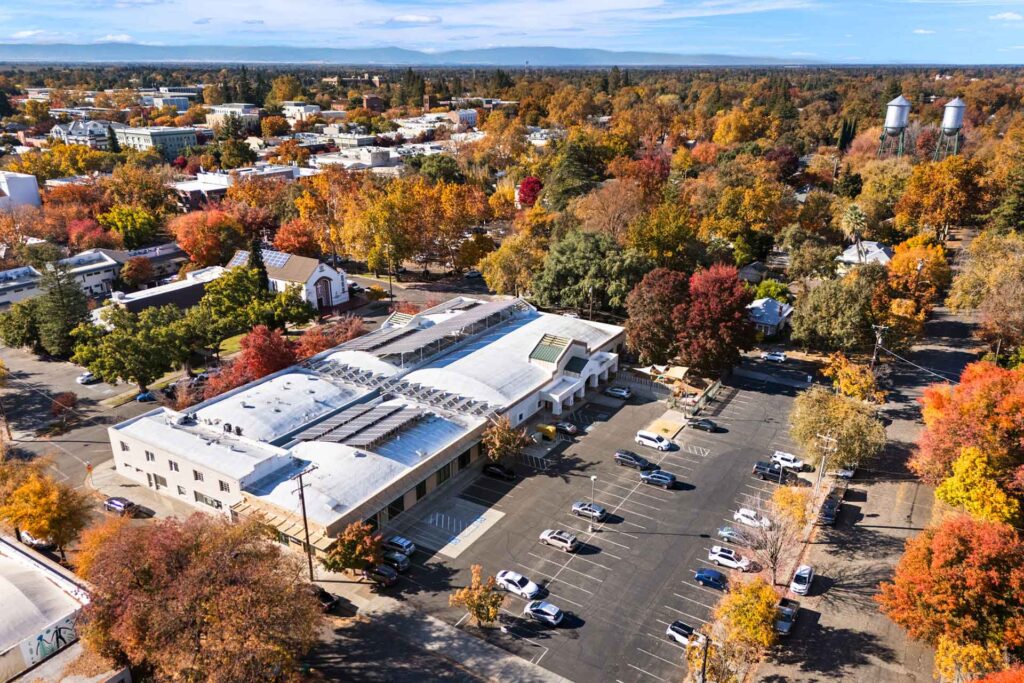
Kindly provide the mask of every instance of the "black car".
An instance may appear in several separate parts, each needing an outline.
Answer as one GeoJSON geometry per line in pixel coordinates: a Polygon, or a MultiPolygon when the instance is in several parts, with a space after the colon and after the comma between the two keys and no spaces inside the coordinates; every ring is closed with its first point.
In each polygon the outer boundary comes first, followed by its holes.
{"type": "Polygon", "coordinates": [[[365,577],[380,587],[386,587],[394,585],[398,580],[398,572],[393,568],[386,565],[377,565],[368,569],[364,573],[365,577]]]}
{"type": "Polygon", "coordinates": [[[643,457],[629,450],[621,449],[615,452],[614,459],[617,464],[621,466],[626,466],[643,471],[650,470],[656,470],[658,467],[643,457]]]}
{"type": "Polygon", "coordinates": [[[318,585],[310,584],[310,591],[321,605],[324,612],[330,612],[339,602],[339,598],[318,585]]]}
{"type": "Polygon", "coordinates": [[[497,463],[488,463],[483,467],[483,471],[486,475],[507,481],[513,481],[517,478],[515,472],[509,468],[497,463]]]}
{"type": "Polygon", "coordinates": [[[833,498],[827,498],[823,503],[816,521],[817,525],[822,525],[831,526],[835,524],[836,518],[840,507],[839,501],[833,498]]]}
{"type": "Polygon", "coordinates": [[[137,506],[135,503],[123,497],[118,496],[107,498],[104,504],[104,509],[108,511],[120,514],[124,516],[132,516],[137,506]]]}
{"type": "Polygon", "coordinates": [[[752,470],[752,475],[762,480],[770,480],[780,482],[784,481],[785,475],[782,467],[777,463],[771,463],[762,461],[758,461],[754,466],[752,470]]]}
{"type": "Polygon", "coordinates": [[[689,422],[689,426],[694,429],[705,431],[711,433],[716,432],[718,428],[717,424],[713,421],[709,419],[705,419],[694,419],[689,422]]]}

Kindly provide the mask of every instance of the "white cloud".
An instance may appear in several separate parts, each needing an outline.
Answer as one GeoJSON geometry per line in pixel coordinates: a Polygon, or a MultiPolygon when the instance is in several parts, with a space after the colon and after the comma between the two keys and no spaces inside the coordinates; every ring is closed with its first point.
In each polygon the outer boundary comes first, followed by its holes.
{"type": "Polygon", "coordinates": [[[395,24],[410,24],[419,25],[440,23],[442,19],[438,16],[414,14],[403,14],[392,17],[388,22],[395,24]]]}
{"type": "Polygon", "coordinates": [[[995,14],[989,17],[990,20],[1010,22],[1015,21],[1020,21],[1024,20],[1024,16],[1016,12],[1008,11],[995,14]]]}
{"type": "Polygon", "coordinates": [[[11,34],[10,38],[17,40],[21,40],[40,36],[46,33],[45,31],[41,30],[23,30],[11,34]]]}
{"type": "Polygon", "coordinates": [[[930,35],[935,33],[935,31],[928,29],[918,28],[913,30],[913,33],[919,35],[930,35]]]}
{"type": "Polygon", "coordinates": [[[130,35],[122,33],[120,34],[108,34],[94,41],[99,43],[110,42],[130,42],[134,39],[130,35]]]}

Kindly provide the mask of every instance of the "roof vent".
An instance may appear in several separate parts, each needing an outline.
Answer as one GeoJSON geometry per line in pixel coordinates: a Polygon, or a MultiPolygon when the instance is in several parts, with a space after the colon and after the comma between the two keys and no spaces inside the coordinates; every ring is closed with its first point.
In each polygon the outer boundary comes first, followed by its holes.
{"type": "Polygon", "coordinates": [[[242,434],[242,428],[239,426],[235,426],[234,429],[236,436],[241,436],[242,434]]]}
{"type": "Polygon", "coordinates": [[[232,425],[229,423],[225,423],[223,427],[224,431],[228,433],[232,432],[232,425]]]}

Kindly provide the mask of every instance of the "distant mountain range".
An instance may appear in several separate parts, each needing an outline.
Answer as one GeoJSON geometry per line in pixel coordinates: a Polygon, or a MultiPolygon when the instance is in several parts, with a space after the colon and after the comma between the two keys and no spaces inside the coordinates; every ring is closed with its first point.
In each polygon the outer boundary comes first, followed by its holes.
{"type": "Polygon", "coordinates": [[[100,62],[302,63],[309,64],[444,66],[474,65],[487,66],[585,67],[608,66],[728,66],[806,64],[815,62],[805,59],[786,60],[766,57],[715,54],[684,54],[547,47],[505,47],[434,52],[424,52],[394,47],[366,48],[311,48],[284,46],[234,46],[212,45],[162,46],[127,43],[100,43],[96,44],[0,44],[0,61],[65,63],[100,62]]]}

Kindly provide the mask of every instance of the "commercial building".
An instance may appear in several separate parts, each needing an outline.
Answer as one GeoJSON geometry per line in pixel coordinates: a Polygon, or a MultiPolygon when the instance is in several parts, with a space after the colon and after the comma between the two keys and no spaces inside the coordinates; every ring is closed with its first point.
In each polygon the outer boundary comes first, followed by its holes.
{"type": "Polygon", "coordinates": [[[111,306],[120,306],[132,313],[137,313],[147,308],[169,305],[174,305],[181,309],[187,309],[198,304],[205,292],[206,285],[221,276],[226,270],[220,266],[211,266],[186,273],[182,279],[130,293],[113,291],[108,306],[97,308],[90,313],[94,323],[101,323],[103,319],[103,312],[111,306]]]}
{"type": "Polygon", "coordinates": [[[18,206],[32,206],[37,207],[42,206],[36,177],[31,174],[18,173],[9,171],[0,171],[0,211],[9,211],[18,206]]]}
{"type": "Polygon", "coordinates": [[[240,517],[259,515],[278,530],[280,542],[301,547],[303,534],[294,478],[302,471],[312,547],[323,553],[348,522],[366,519],[380,528],[482,458],[479,441],[490,419],[504,414],[517,427],[542,410],[558,415],[618,370],[618,350],[625,338],[621,327],[539,312],[520,298],[489,301],[458,297],[415,315],[395,313],[378,329],[296,365],[179,413],[161,407],[108,429],[117,471],[134,481],[207,511],[240,517]]]}
{"type": "Polygon", "coordinates": [[[470,127],[476,127],[478,119],[478,112],[474,109],[460,109],[452,111],[446,113],[447,119],[457,125],[462,125],[470,127]]]}
{"type": "Polygon", "coordinates": [[[195,147],[197,143],[196,129],[189,127],[152,126],[143,128],[124,128],[114,131],[118,142],[123,147],[144,151],[155,148],[163,155],[165,159],[172,160],[178,156],[184,154],[189,147],[195,147]]]}
{"type": "Polygon", "coordinates": [[[286,101],[281,103],[282,113],[289,122],[294,123],[307,120],[321,114],[321,108],[319,105],[295,101],[286,101]]]}
{"type": "Polygon", "coordinates": [[[190,100],[187,96],[179,95],[164,95],[152,98],[152,106],[159,108],[170,106],[174,107],[177,112],[184,112],[188,110],[191,104],[190,100]]]}
{"type": "MultiPolygon", "coordinates": [[[[347,303],[349,299],[347,278],[345,273],[315,259],[271,250],[262,250],[262,259],[267,271],[271,291],[282,292],[293,286],[299,286],[302,299],[318,310],[327,311],[333,307],[347,303]]],[[[245,250],[238,250],[229,262],[227,268],[245,265],[249,258],[249,252],[245,250]]]]}
{"type": "Polygon", "coordinates": [[[255,105],[247,103],[228,103],[226,104],[208,106],[209,112],[206,117],[206,125],[212,128],[218,128],[224,124],[228,117],[237,117],[243,130],[254,131],[259,131],[260,125],[260,109],[255,105]]]}
{"type": "Polygon", "coordinates": [[[210,203],[221,200],[226,194],[229,187],[236,183],[251,178],[280,179],[289,183],[301,177],[316,174],[315,170],[289,165],[257,164],[256,166],[236,169],[229,172],[219,171],[199,172],[194,179],[172,183],[172,187],[177,195],[179,206],[185,211],[197,210],[210,203]]]}
{"type": "Polygon", "coordinates": [[[4,271],[0,271],[0,311],[5,310],[13,303],[36,296],[40,293],[39,284],[41,275],[37,269],[31,266],[25,266],[4,271]]]}

